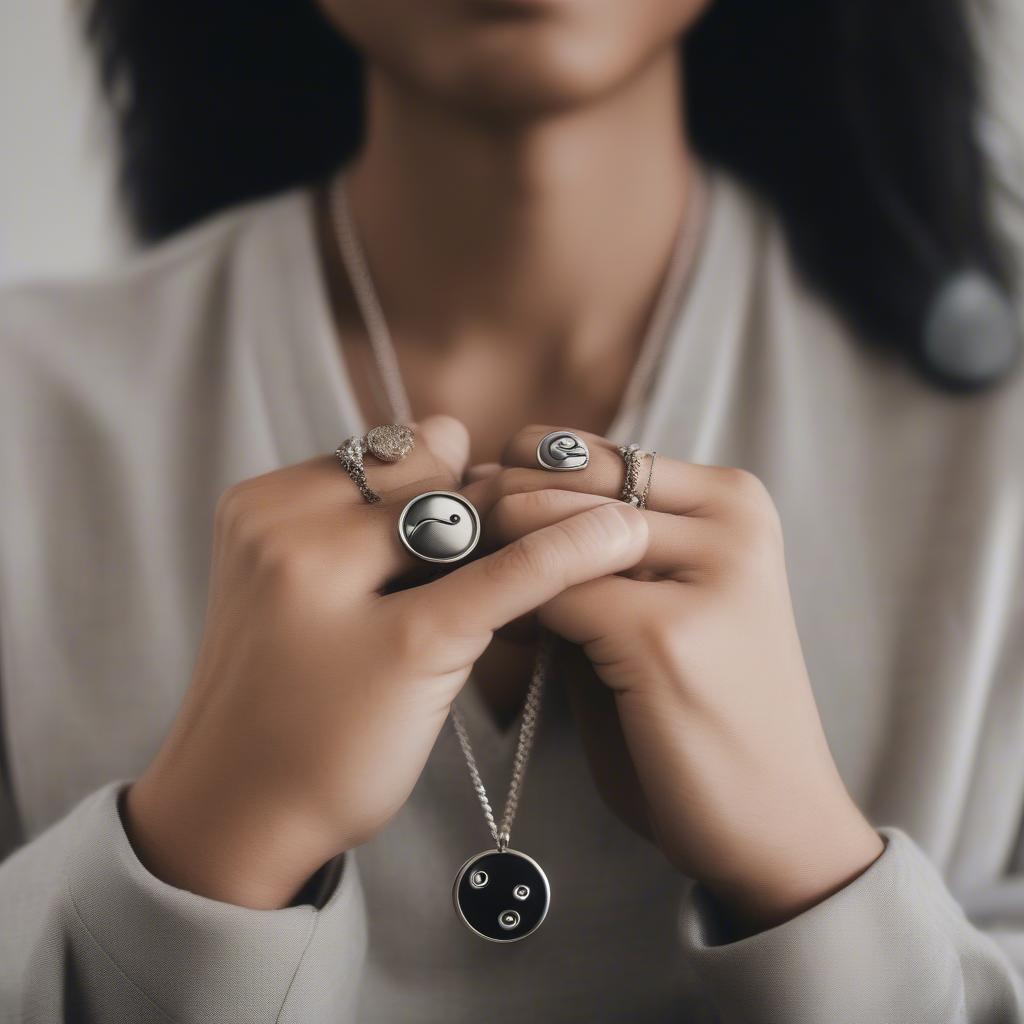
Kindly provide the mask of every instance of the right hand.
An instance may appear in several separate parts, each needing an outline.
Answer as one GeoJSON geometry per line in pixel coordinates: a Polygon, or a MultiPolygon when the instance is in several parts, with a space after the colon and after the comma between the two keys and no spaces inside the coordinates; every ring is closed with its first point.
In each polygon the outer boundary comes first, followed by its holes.
{"type": "Polygon", "coordinates": [[[453,701],[496,629],[576,584],[630,568],[645,552],[646,526],[641,515],[617,500],[541,529],[430,582],[386,594],[387,585],[416,567],[396,536],[397,513],[410,498],[426,490],[457,488],[469,457],[466,430],[457,420],[439,416],[422,421],[413,453],[400,463],[384,466],[367,457],[369,480],[384,500],[369,506],[330,455],[244,481],[228,490],[217,506],[206,627],[189,689],[170,733],[152,763],[128,791],[123,811],[134,848],[149,870],[170,884],[221,901],[268,910],[288,905],[307,879],[330,858],[373,837],[403,805],[415,785],[453,701]]]}

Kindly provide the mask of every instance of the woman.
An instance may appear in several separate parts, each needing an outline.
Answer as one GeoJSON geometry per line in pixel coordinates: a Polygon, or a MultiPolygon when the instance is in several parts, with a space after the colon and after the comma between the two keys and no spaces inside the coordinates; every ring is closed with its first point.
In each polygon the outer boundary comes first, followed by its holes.
{"type": "Polygon", "coordinates": [[[102,279],[8,294],[2,311],[4,760],[12,852],[0,870],[4,1020],[487,1021],[983,1022],[1024,1020],[1018,971],[1024,915],[1018,872],[1024,726],[1022,398],[1002,291],[1007,266],[987,217],[986,172],[974,139],[975,72],[958,4],[714,5],[704,18],[700,1],[478,0],[186,5],[94,2],[91,25],[118,114],[128,195],[141,232],[155,239],[189,227],[102,279]],[[446,572],[421,559],[444,554],[446,521],[471,531],[446,572]],[[416,429],[368,436],[368,427],[404,421],[406,396],[416,429]],[[521,788],[505,819],[497,802],[511,772],[521,788]],[[437,490],[452,504],[417,515],[415,499],[437,490]]]}

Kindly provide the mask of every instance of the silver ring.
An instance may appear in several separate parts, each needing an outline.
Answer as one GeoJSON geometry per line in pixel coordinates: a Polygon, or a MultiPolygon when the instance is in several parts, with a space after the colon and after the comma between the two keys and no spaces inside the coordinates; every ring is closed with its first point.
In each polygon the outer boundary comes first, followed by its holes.
{"type": "Polygon", "coordinates": [[[589,450],[585,442],[575,434],[566,430],[559,430],[548,433],[539,441],[535,457],[541,468],[553,471],[575,471],[585,469],[589,462],[589,450]]]}
{"type": "Polygon", "coordinates": [[[398,535],[404,547],[420,560],[433,563],[450,563],[462,560],[472,552],[480,540],[481,527],[479,514],[471,502],[460,494],[448,491],[429,491],[416,496],[407,503],[398,520],[398,535]]]}
{"type": "Polygon", "coordinates": [[[374,427],[363,437],[353,436],[346,439],[336,448],[335,455],[345,471],[357,486],[365,501],[371,504],[381,501],[380,495],[370,487],[365,471],[364,458],[367,453],[382,461],[388,463],[398,462],[405,458],[415,447],[415,436],[412,428],[402,424],[387,424],[374,427]]]}
{"type": "Polygon", "coordinates": [[[640,495],[640,500],[638,506],[641,509],[647,509],[653,476],[655,460],[658,453],[656,450],[652,450],[648,453],[650,456],[650,460],[646,482],[643,490],[640,495]]]}
{"type": "Polygon", "coordinates": [[[647,496],[638,492],[640,470],[644,457],[648,453],[641,449],[637,443],[619,446],[618,451],[623,458],[625,470],[625,476],[620,496],[620,500],[639,509],[647,496]]]}
{"type": "Polygon", "coordinates": [[[392,463],[400,461],[409,455],[415,447],[415,435],[412,428],[404,424],[395,424],[378,425],[368,431],[364,439],[367,452],[383,462],[392,463]]]}

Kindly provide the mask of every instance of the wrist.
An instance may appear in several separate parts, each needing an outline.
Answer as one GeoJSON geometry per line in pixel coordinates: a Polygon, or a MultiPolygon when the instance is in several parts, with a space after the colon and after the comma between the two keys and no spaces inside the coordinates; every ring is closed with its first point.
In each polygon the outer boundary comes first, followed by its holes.
{"type": "Polygon", "coordinates": [[[169,885],[218,901],[256,909],[279,909],[289,906],[313,874],[341,849],[328,850],[319,831],[291,810],[270,806],[268,801],[225,796],[223,790],[207,783],[198,794],[181,780],[145,773],[124,793],[120,809],[125,830],[137,856],[149,872],[169,885]]]}
{"type": "Polygon", "coordinates": [[[779,925],[799,915],[844,888],[871,866],[884,851],[884,840],[850,800],[847,807],[815,816],[816,826],[809,834],[794,832],[784,836],[774,836],[751,846],[743,858],[737,860],[738,869],[724,876],[700,880],[726,913],[736,939],[779,925]]]}

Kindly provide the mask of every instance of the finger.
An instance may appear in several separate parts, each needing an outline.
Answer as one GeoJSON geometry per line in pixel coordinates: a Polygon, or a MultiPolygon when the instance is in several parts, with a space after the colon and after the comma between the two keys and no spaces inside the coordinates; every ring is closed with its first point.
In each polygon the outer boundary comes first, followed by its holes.
{"type": "Polygon", "coordinates": [[[453,635],[474,636],[492,631],[539,606],[561,592],[581,582],[627,569],[642,557],[648,536],[645,519],[635,510],[619,502],[609,502],[524,536],[507,546],[422,587],[392,597],[423,599],[423,591],[428,591],[439,631],[453,635]]]}
{"type": "MultiPolygon", "coordinates": [[[[233,487],[236,492],[246,492],[271,516],[278,513],[286,520],[300,512],[321,510],[335,516],[348,509],[367,504],[335,455],[323,454],[307,460],[262,474],[240,482],[233,487]]],[[[407,489],[423,483],[422,490],[454,488],[461,479],[470,454],[467,429],[457,420],[448,416],[430,416],[414,427],[416,442],[412,452],[400,462],[386,465],[368,454],[364,461],[371,486],[386,498],[393,489],[407,489]]]]}
{"type": "Polygon", "coordinates": [[[335,459],[314,460],[312,472],[320,472],[324,482],[330,481],[330,498],[326,488],[317,509],[317,520],[326,540],[338,541],[342,513],[345,517],[346,573],[342,584],[363,592],[379,591],[395,580],[425,572],[424,565],[412,556],[400,541],[397,532],[398,517],[406,502],[416,495],[427,491],[455,489],[463,473],[469,457],[469,438],[465,427],[454,417],[439,415],[426,418],[415,426],[416,447],[401,463],[385,464],[367,455],[365,466],[370,485],[383,497],[379,503],[366,503],[335,459]],[[337,497],[337,486],[345,487],[344,504],[337,497]]]}
{"type": "Polygon", "coordinates": [[[599,793],[612,810],[642,837],[653,841],[654,833],[650,823],[650,809],[638,777],[623,731],[614,692],[596,677],[593,667],[580,647],[576,645],[563,645],[560,652],[570,666],[563,676],[570,707],[577,721],[579,734],[599,793]]]}
{"type": "Polygon", "coordinates": [[[599,646],[600,639],[622,625],[622,609],[635,609],[637,605],[637,588],[658,585],[641,583],[618,576],[609,575],[604,577],[583,582],[554,596],[538,609],[538,618],[541,624],[565,639],[586,649],[586,653],[597,669],[604,661],[599,646]]]}
{"type": "Polygon", "coordinates": [[[413,425],[417,443],[411,453],[397,463],[383,463],[368,453],[363,461],[369,485],[386,501],[392,503],[404,502],[411,494],[433,489],[452,489],[460,483],[469,458],[469,437],[466,428],[459,420],[447,415],[433,415],[413,425]]]}
{"type": "Polygon", "coordinates": [[[457,419],[451,416],[438,414],[426,417],[419,423],[417,431],[420,439],[438,463],[441,471],[447,471],[453,482],[461,480],[469,459],[470,449],[470,440],[467,428],[457,419]]]}
{"type": "Polygon", "coordinates": [[[480,463],[469,467],[466,471],[464,478],[465,482],[472,482],[489,478],[501,470],[502,466],[497,462],[489,462],[487,463],[480,463]]]}
{"type": "MultiPolygon", "coordinates": [[[[630,576],[641,573],[653,576],[686,579],[697,569],[704,569],[712,564],[712,542],[717,532],[716,524],[707,519],[673,515],[661,512],[640,511],[648,526],[647,549],[642,559],[629,571],[630,576]]],[[[493,507],[484,522],[482,542],[486,549],[502,547],[527,534],[609,501],[606,497],[583,492],[547,489],[503,496],[493,507]]]]}
{"type": "MultiPolygon", "coordinates": [[[[493,503],[501,493],[534,490],[555,485],[566,490],[577,490],[613,497],[620,497],[625,477],[624,460],[614,443],[603,437],[583,431],[572,431],[586,442],[590,455],[588,466],[580,470],[556,473],[540,468],[535,454],[541,438],[556,428],[540,425],[523,428],[509,442],[502,453],[502,463],[509,473],[493,480],[494,489],[480,500],[493,503]]],[[[738,472],[729,468],[684,462],[657,455],[646,507],[661,512],[692,515],[710,514],[728,498],[731,477],[738,472]]],[[[643,458],[638,489],[643,490],[651,464],[650,455],[643,458]]]]}

